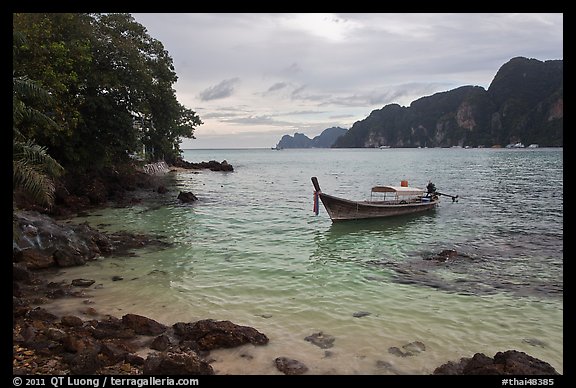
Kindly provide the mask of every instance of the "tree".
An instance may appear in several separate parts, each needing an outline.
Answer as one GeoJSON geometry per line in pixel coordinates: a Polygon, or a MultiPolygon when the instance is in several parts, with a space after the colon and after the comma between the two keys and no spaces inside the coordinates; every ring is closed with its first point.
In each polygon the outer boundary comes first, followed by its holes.
{"type": "Polygon", "coordinates": [[[52,92],[57,103],[50,115],[60,128],[32,127],[26,129],[26,134],[37,139],[39,144],[48,146],[57,159],[68,168],[78,170],[103,167],[128,160],[130,155],[145,147],[149,159],[167,158],[179,154],[180,137],[193,137],[195,127],[202,124],[196,113],[177,102],[173,86],[177,79],[171,57],[159,41],[149,36],[145,27],[136,22],[130,14],[15,14],[13,27],[27,34],[29,43],[20,47],[23,54],[15,60],[15,66],[52,92]]]}

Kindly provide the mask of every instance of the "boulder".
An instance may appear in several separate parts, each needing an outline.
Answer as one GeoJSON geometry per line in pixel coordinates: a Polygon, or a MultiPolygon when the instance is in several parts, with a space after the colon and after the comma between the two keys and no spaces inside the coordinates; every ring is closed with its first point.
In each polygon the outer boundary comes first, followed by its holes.
{"type": "Polygon", "coordinates": [[[268,343],[269,339],[262,333],[251,327],[238,325],[228,321],[216,321],[208,319],[195,322],[196,323],[185,323],[179,322],[173,325],[175,334],[184,340],[191,340],[197,343],[200,350],[211,350],[221,348],[231,348],[250,343],[254,345],[264,345],[268,343]]]}
{"type": "Polygon", "coordinates": [[[477,353],[471,358],[461,358],[459,362],[449,362],[440,366],[434,370],[433,374],[438,375],[558,375],[559,373],[548,363],[533,357],[523,352],[512,350],[496,353],[493,359],[481,353],[477,353]]]}
{"type": "Polygon", "coordinates": [[[308,367],[304,364],[298,360],[292,359],[285,357],[279,357],[275,359],[275,364],[278,370],[282,372],[287,375],[300,375],[308,371],[308,367]]]}
{"type": "Polygon", "coordinates": [[[48,268],[54,266],[55,262],[52,256],[38,249],[28,248],[29,249],[24,249],[15,253],[14,257],[14,261],[25,264],[27,268],[32,270],[48,268]]]}
{"type": "Polygon", "coordinates": [[[144,363],[143,370],[143,375],[213,375],[214,373],[212,366],[203,360],[194,352],[182,352],[178,353],[172,352],[161,352],[163,353],[149,355],[144,363]]]}
{"type": "Polygon", "coordinates": [[[154,320],[146,317],[134,314],[127,314],[122,317],[122,323],[127,327],[133,330],[136,334],[145,335],[157,335],[161,334],[166,331],[167,327],[165,325],[161,324],[154,320]]]}
{"type": "Polygon", "coordinates": [[[194,202],[195,201],[199,199],[191,192],[185,192],[181,191],[177,197],[181,202],[186,203],[194,202]]]}
{"type": "Polygon", "coordinates": [[[322,332],[318,332],[304,338],[307,341],[321,348],[321,349],[325,349],[333,347],[333,344],[335,340],[335,337],[327,334],[325,334],[322,332]]]}

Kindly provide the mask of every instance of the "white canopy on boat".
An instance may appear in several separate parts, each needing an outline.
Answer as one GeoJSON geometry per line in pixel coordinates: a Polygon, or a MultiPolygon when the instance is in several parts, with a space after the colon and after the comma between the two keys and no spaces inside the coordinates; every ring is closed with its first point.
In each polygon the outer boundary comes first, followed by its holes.
{"type": "Polygon", "coordinates": [[[396,193],[396,195],[401,196],[423,195],[425,190],[418,188],[413,187],[395,186],[376,186],[372,188],[372,192],[389,193],[396,193]]]}

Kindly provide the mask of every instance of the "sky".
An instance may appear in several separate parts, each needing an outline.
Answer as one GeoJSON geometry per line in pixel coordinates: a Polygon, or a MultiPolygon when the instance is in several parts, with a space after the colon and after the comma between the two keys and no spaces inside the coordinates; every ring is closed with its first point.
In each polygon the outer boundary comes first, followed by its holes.
{"type": "Polygon", "coordinates": [[[195,139],[183,139],[181,149],[230,148],[268,148],[276,146],[283,135],[299,132],[313,138],[327,128],[337,126],[348,129],[356,122],[367,117],[372,111],[393,103],[408,107],[415,99],[467,85],[475,85],[488,88],[499,68],[511,59],[519,56],[541,60],[563,59],[563,14],[523,13],[480,14],[476,13],[447,14],[403,13],[336,14],[322,13],[189,13],[132,13],[134,19],[148,29],[148,34],[162,43],[173,60],[178,80],[174,87],[179,102],[197,113],[203,122],[195,131],[195,139]]]}

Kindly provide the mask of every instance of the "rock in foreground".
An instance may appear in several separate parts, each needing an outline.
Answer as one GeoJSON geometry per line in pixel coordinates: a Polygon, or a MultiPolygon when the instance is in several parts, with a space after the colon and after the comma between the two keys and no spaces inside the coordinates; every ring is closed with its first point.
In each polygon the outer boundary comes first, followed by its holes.
{"type": "Polygon", "coordinates": [[[252,327],[237,325],[229,321],[216,321],[209,319],[189,323],[179,322],[173,325],[175,334],[185,340],[191,340],[197,343],[200,350],[212,350],[222,348],[230,348],[249,343],[256,345],[263,345],[267,344],[269,340],[267,336],[252,327]]]}
{"type": "Polygon", "coordinates": [[[509,350],[504,352],[497,352],[493,358],[488,357],[482,353],[477,353],[471,358],[461,358],[459,362],[449,362],[435,369],[433,374],[438,375],[558,375],[559,373],[549,364],[541,360],[535,358],[523,352],[513,350],[509,350]]]}
{"type": "Polygon", "coordinates": [[[282,372],[287,375],[300,375],[308,371],[308,367],[304,364],[298,360],[292,359],[285,357],[279,357],[275,359],[275,364],[278,370],[282,372]]]}

